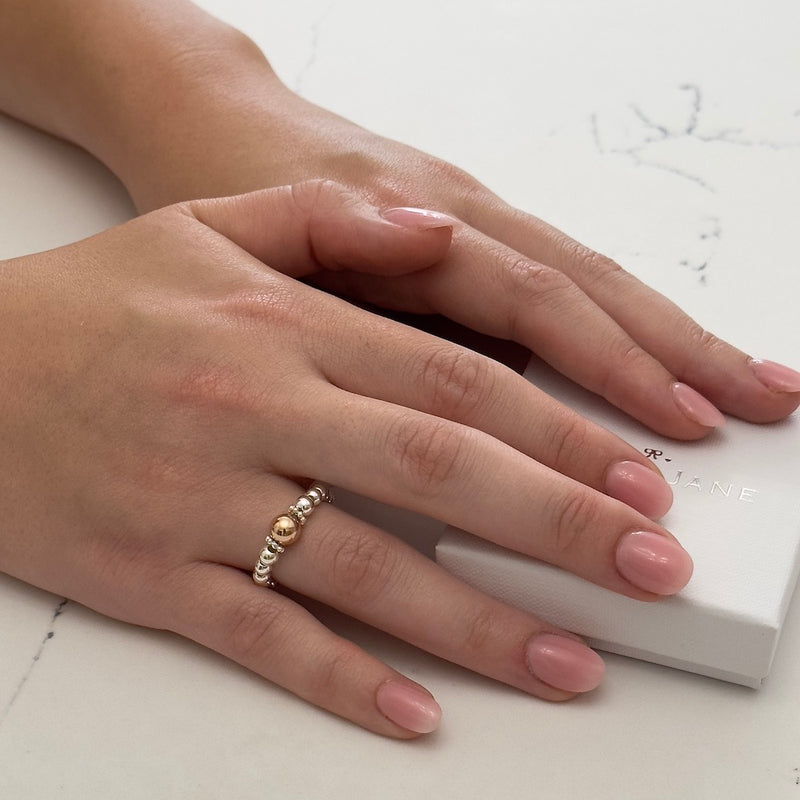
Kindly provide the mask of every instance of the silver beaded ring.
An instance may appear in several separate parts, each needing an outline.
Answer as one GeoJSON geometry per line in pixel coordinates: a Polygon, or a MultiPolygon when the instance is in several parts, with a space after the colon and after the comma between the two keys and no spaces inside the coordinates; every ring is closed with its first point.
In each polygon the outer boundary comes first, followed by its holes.
{"type": "Polygon", "coordinates": [[[328,487],[319,482],[313,482],[306,492],[290,507],[286,513],[278,516],[272,521],[269,532],[254,568],[252,576],[256,584],[274,589],[276,583],[271,574],[275,564],[286,547],[297,541],[308,518],[321,502],[333,502],[332,493],[328,487]]]}

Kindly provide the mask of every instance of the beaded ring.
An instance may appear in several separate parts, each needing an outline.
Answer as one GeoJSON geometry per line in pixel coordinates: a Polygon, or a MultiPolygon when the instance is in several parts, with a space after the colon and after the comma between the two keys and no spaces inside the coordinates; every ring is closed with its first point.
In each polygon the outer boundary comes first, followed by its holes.
{"type": "Polygon", "coordinates": [[[323,484],[315,481],[311,485],[285,513],[278,516],[272,521],[269,532],[254,568],[252,575],[254,582],[259,585],[274,588],[277,584],[272,577],[272,571],[277,560],[287,547],[297,541],[308,518],[320,503],[333,501],[332,494],[329,488],[323,484]]]}

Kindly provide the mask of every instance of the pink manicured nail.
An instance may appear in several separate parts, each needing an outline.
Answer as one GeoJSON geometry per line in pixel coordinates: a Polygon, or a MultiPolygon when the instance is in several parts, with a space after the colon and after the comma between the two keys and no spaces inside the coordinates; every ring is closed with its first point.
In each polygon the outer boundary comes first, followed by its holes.
{"type": "Polygon", "coordinates": [[[672,505],[673,497],[671,488],[659,474],[638,463],[631,461],[623,461],[613,465],[606,475],[605,490],[606,494],[630,506],[646,516],[655,519],[664,515],[672,505]]]}
{"type": "Polygon", "coordinates": [[[605,666],[599,655],[584,644],[560,635],[550,634],[539,634],[531,639],[526,646],[526,658],[528,669],[536,678],[553,687],[572,692],[587,692],[597,687],[603,678],[605,666]]]}
{"type": "Polygon", "coordinates": [[[750,365],[755,375],[761,383],[769,389],[776,391],[789,393],[800,392],[800,372],[772,361],[760,359],[751,359],[750,365]]]}
{"type": "Polygon", "coordinates": [[[402,728],[419,733],[430,733],[438,728],[441,718],[441,709],[432,696],[423,689],[413,684],[389,679],[378,688],[376,696],[376,703],[380,711],[390,720],[402,728]]]}
{"type": "Polygon", "coordinates": [[[617,546],[616,555],[617,569],[624,578],[637,587],[656,594],[667,595],[676,593],[688,583],[693,571],[693,563],[689,555],[680,545],[664,536],[649,531],[638,531],[625,535],[617,546]]]}
{"type": "Polygon", "coordinates": [[[712,428],[720,427],[725,424],[725,418],[717,408],[699,393],[684,383],[675,383],[672,388],[675,403],[689,419],[701,425],[712,428]]]}
{"type": "Polygon", "coordinates": [[[381,216],[390,222],[404,227],[420,229],[429,229],[454,226],[456,222],[455,218],[443,213],[421,208],[405,207],[398,207],[382,211],[381,216]]]}

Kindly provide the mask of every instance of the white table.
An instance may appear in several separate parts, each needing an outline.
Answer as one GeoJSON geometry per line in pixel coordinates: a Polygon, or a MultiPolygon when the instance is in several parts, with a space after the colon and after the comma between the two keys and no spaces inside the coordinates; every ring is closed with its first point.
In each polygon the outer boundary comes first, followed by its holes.
{"type": "MultiPolygon", "coordinates": [[[[317,0],[261,3],[206,0],[202,5],[240,26],[262,45],[283,78],[304,95],[375,130],[434,152],[468,169],[501,194],[614,257],[691,311],[704,325],[753,353],[799,366],[797,222],[800,210],[800,6],[793,0],[758,3],[688,2],[471,0],[391,3],[317,0]]],[[[446,712],[440,732],[411,744],[385,740],[316,710],[221,658],[177,637],[126,626],[0,575],[0,799],[109,798],[394,798],[443,796],[465,798],[800,798],[800,599],[793,603],[771,676],[759,692],[611,655],[603,689],[565,705],[549,705],[445,663],[325,610],[320,613],[333,627],[432,689],[446,712]]],[[[119,184],[85,154],[3,118],[0,122],[0,257],[54,247],[126,219],[133,212],[119,184]]],[[[397,514],[386,524],[410,532],[430,551],[439,526],[397,514]]]]}

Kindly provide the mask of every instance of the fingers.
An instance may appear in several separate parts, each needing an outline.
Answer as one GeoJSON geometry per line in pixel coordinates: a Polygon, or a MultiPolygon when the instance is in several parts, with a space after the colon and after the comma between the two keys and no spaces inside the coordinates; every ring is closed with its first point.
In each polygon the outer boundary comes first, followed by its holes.
{"type": "Polygon", "coordinates": [[[276,446],[287,474],[321,474],[321,478],[374,499],[431,516],[505,547],[547,561],[612,590],[638,599],[649,600],[679,591],[689,579],[692,570],[691,559],[665,530],[625,505],[549,469],[485,433],[454,422],[374,400],[331,389],[314,393],[313,406],[327,408],[326,415],[315,414],[298,398],[298,412],[305,421],[302,430],[276,446]]]}
{"type": "Polygon", "coordinates": [[[565,700],[577,692],[592,690],[599,684],[603,672],[601,660],[576,637],[472,589],[408,546],[389,535],[334,508],[327,508],[307,526],[303,550],[283,559],[277,572],[280,583],[369,623],[442,658],[547,700],[565,700]],[[556,654],[558,642],[552,643],[553,658],[561,667],[547,662],[542,635],[565,638],[563,651],[556,654]],[[529,662],[533,656],[537,669],[529,662]]]}
{"type": "Polygon", "coordinates": [[[800,374],[771,362],[755,361],[746,354],[704,330],[674,304],[649,289],[632,276],[620,270],[612,271],[616,278],[606,281],[607,285],[591,291],[597,302],[604,305],[644,348],[655,355],[680,381],[693,387],[722,411],[758,423],[771,422],[789,416],[800,404],[800,374]],[[644,315],[633,315],[624,303],[612,302],[611,286],[617,286],[617,296],[624,296],[630,305],[645,309],[644,315]]]}
{"type": "Polygon", "coordinates": [[[424,272],[382,281],[374,276],[349,275],[348,288],[359,290],[373,301],[403,305],[424,297],[427,311],[437,312],[485,334],[516,341],[528,347],[556,369],[659,432],[680,439],[697,439],[725,421],[719,412],[693,390],[682,383],[634,340],[563,273],[533,261],[467,227],[458,228],[450,253],[438,265],[424,272]]]}
{"type": "Polygon", "coordinates": [[[783,418],[800,406],[800,373],[772,362],[752,359],[743,352],[711,335],[666,298],[643,284],[612,261],[581,245],[546,223],[495,200],[489,200],[477,206],[471,221],[487,235],[503,242],[512,248],[567,275],[601,308],[607,313],[644,349],[657,359],[681,381],[693,387],[722,411],[756,422],[769,422],[783,418]]]}
{"type": "Polygon", "coordinates": [[[306,276],[323,268],[330,270],[365,270],[383,275],[397,275],[425,268],[439,261],[448,251],[454,220],[445,215],[421,209],[399,208],[384,210],[383,215],[372,205],[340,184],[319,180],[261,191],[230,198],[196,201],[181,206],[203,223],[225,236],[268,265],[294,277],[306,276]]]}
{"type": "MultiPolygon", "coordinates": [[[[325,603],[448,660],[542,698],[559,701],[596,687],[603,675],[602,661],[579,639],[467,587],[408,546],[385,533],[330,506],[320,506],[305,526],[301,539],[281,556],[274,570],[280,585],[325,603]]],[[[233,530],[209,542],[209,555],[244,570],[251,570],[260,549],[263,533],[244,534],[253,528],[252,520],[263,518],[264,487],[250,498],[239,497],[237,507],[245,510],[239,532],[233,530]]],[[[332,654],[320,651],[323,640],[315,633],[314,658],[299,659],[290,666],[293,672],[301,671],[309,659],[329,677],[331,669],[358,676],[358,689],[345,683],[343,690],[357,698],[357,704],[368,708],[377,686],[388,679],[385,671],[365,672],[361,663],[325,664],[332,654]],[[372,684],[372,691],[363,689],[363,683],[372,684]]],[[[308,680],[322,696],[331,694],[319,688],[320,679],[312,674],[308,680]]],[[[289,688],[308,697],[309,688],[298,687],[298,678],[289,688]]],[[[292,617],[295,638],[306,635],[292,617]]],[[[267,637],[279,644],[282,640],[281,627],[276,635],[267,637]]],[[[278,645],[273,652],[281,659],[285,651],[278,645]]],[[[281,672],[272,667],[270,677],[281,672]]],[[[280,681],[292,681],[292,674],[280,681]]]]}
{"type": "MultiPolygon", "coordinates": [[[[699,438],[724,420],[706,394],[722,409],[759,422],[782,418],[800,404],[800,374],[770,362],[755,361],[703,331],[676,307],[614,265],[533,218],[525,218],[540,238],[531,249],[547,258],[547,265],[525,257],[463,225],[448,255],[452,218],[419,209],[390,209],[383,214],[340,185],[324,181],[313,182],[218,200],[198,201],[186,206],[197,218],[232,239],[261,260],[295,277],[321,270],[365,271],[378,274],[342,278],[365,289],[383,279],[384,285],[367,295],[394,294],[392,306],[402,295],[472,327],[495,336],[513,338],[530,347],[553,366],[661,433],[683,439],[699,438]]],[[[519,213],[504,222],[493,219],[499,233],[513,240],[519,237],[519,213]]]]}
{"type": "Polygon", "coordinates": [[[377,733],[398,738],[410,738],[437,728],[442,711],[425,689],[331,632],[300,606],[278,593],[255,585],[247,574],[217,564],[200,563],[181,573],[176,592],[173,627],[176,632],[210,648],[314,704],[377,733]]]}
{"type": "Polygon", "coordinates": [[[341,347],[323,349],[320,342],[316,356],[327,378],[335,385],[357,395],[367,396],[441,417],[484,432],[549,467],[584,484],[619,499],[653,519],[664,515],[672,503],[672,492],[656,468],[643,455],[616,436],[560,404],[499,363],[463,348],[385,319],[372,317],[364,324],[369,327],[370,358],[363,358],[362,330],[350,328],[341,335],[348,341],[341,347]]]}

